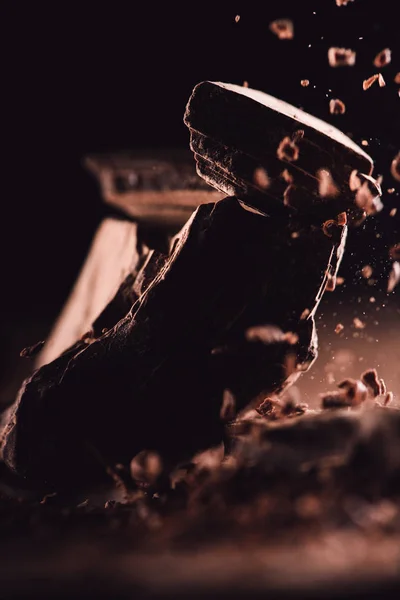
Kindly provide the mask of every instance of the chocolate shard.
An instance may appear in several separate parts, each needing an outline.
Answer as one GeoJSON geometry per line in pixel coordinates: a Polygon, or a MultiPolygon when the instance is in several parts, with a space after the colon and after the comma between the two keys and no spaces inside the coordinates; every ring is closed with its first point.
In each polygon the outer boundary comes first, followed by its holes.
{"type": "Polygon", "coordinates": [[[227,83],[204,81],[196,85],[185,110],[184,121],[190,130],[191,138],[190,143],[196,159],[198,173],[217,189],[232,195],[251,198],[252,204],[270,214],[275,214],[280,211],[285,181],[281,172],[288,170],[296,187],[300,187],[305,200],[304,209],[309,219],[313,212],[325,213],[325,218],[354,206],[354,194],[347,186],[352,169],[371,175],[373,160],[346,135],[331,125],[283,101],[257,90],[227,83]],[[318,171],[328,169],[340,192],[335,202],[325,202],[318,194],[318,171]],[[269,177],[269,186],[264,189],[254,184],[254,171],[263,168],[269,177]],[[278,150],[285,139],[293,140],[298,149],[294,155],[286,157],[278,150]]]}
{"type": "Polygon", "coordinates": [[[233,197],[199,207],[177,238],[171,254],[127,315],[109,331],[82,349],[71,350],[37,371],[23,384],[5,435],[3,455],[8,466],[35,484],[60,487],[90,481],[103,474],[103,465],[95,460],[100,455],[107,464],[128,464],[132,457],[144,449],[158,452],[165,461],[172,463],[188,458],[200,449],[219,443],[223,435],[220,410],[223,391],[228,388],[235,397],[238,410],[293,381],[316,357],[316,343],[313,316],[326,284],[326,270],[336,271],[343,252],[346,227],[339,227],[336,239],[327,237],[320,228],[302,226],[301,234],[293,239],[288,214],[274,219],[250,212],[237,198],[233,197]],[[297,335],[295,345],[288,341],[267,344],[246,339],[245,331],[266,322],[297,335]],[[312,311],[306,320],[300,318],[306,307],[312,311]]]}
{"type": "Polygon", "coordinates": [[[118,209],[128,217],[139,223],[143,223],[176,232],[181,228],[199,204],[220,200],[224,195],[210,188],[196,172],[191,153],[185,149],[172,148],[149,152],[122,152],[111,154],[100,154],[87,156],[84,161],[86,168],[94,174],[99,183],[102,196],[106,203],[118,209]]]}

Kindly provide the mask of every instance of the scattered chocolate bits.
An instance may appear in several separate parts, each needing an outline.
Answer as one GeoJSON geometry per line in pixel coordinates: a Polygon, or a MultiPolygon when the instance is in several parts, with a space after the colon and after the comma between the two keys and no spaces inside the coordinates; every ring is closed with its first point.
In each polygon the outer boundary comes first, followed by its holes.
{"type": "Polygon", "coordinates": [[[294,31],[293,22],[288,19],[277,19],[270,23],[269,28],[279,39],[293,39],[294,35],[294,31]]]}
{"type": "Polygon", "coordinates": [[[373,62],[374,66],[378,68],[382,68],[389,64],[391,61],[391,51],[389,48],[385,48],[377,54],[373,62]]]}
{"type": "Polygon", "coordinates": [[[331,99],[329,103],[329,109],[331,114],[344,114],[346,110],[346,108],[344,102],[339,99],[331,99]]]}
{"type": "Polygon", "coordinates": [[[373,270],[371,266],[369,265],[365,265],[361,270],[361,272],[362,276],[366,279],[368,279],[372,276],[373,272],[373,270]]]}
{"type": "Polygon", "coordinates": [[[263,189],[267,189],[270,185],[270,180],[266,171],[261,167],[260,167],[256,169],[255,170],[253,174],[253,182],[259,187],[263,189]]]}
{"type": "Polygon", "coordinates": [[[362,321],[357,317],[356,316],[353,320],[354,327],[357,329],[364,329],[366,325],[364,325],[366,324],[362,321]]]}
{"type": "Polygon", "coordinates": [[[350,66],[354,66],[356,58],[356,52],[350,49],[341,48],[337,47],[331,47],[328,51],[328,62],[331,67],[350,66]]]}
{"type": "Polygon", "coordinates": [[[364,79],[362,86],[364,91],[368,90],[379,78],[379,74],[375,74],[365,80],[364,79]]]}
{"type": "Polygon", "coordinates": [[[20,353],[20,357],[26,358],[30,358],[36,356],[43,347],[45,343],[45,341],[40,341],[35,344],[31,346],[24,348],[20,353]]]}
{"type": "Polygon", "coordinates": [[[308,87],[310,83],[311,82],[307,79],[302,79],[300,82],[301,86],[304,87],[308,87]]]}
{"type": "Polygon", "coordinates": [[[337,334],[340,334],[344,329],[344,328],[343,324],[339,323],[338,323],[335,328],[334,332],[337,334]]]}
{"type": "Polygon", "coordinates": [[[326,169],[319,169],[316,174],[319,181],[319,188],[318,192],[321,197],[335,197],[339,194],[339,190],[334,181],[332,177],[330,172],[326,169]]]}
{"type": "Polygon", "coordinates": [[[299,154],[299,149],[295,142],[290,139],[287,135],[280,143],[277,150],[277,155],[280,160],[286,160],[291,162],[298,160],[299,154]]]}
{"type": "Polygon", "coordinates": [[[390,170],[392,177],[398,181],[400,181],[400,151],[394,158],[391,164],[391,166],[390,170]]]}
{"type": "Polygon", "coordinates": [[[400,263],[396,261],[392,264],[392,268],[389,274],[387,290],[388,293],[391,293],[395,288],[398,284],[400,280],[400,263]]]}

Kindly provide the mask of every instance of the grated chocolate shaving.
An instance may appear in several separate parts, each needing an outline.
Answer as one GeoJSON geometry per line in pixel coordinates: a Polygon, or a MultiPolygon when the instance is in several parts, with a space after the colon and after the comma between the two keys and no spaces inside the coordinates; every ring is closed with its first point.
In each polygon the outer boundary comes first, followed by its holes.
{"type": "Polygon", "coordinates": [[[321,197],[335,197],[339,194],[339,190],[332,177],[330,172],[326,169],[319,169],[316,174],[319,181],[319,188],[318,192],[321,197]]]}
{"type": "Polygon", "coordinates": [[[357,317],[356,316],[353,320],[354,327],[357,329],[364,329],[366,325],[364,325],[366,324],[362,321],[357,317]]]}
{"type": "Polygon", "coordinates": [[[344,102],[339,99],[331,99],[329,103],[329,109],[331,114],[344,114],[346,110],[346,106],[345,106],[344,102]]]}
{"type": "Polygon", "coordinates": [[[375,56],[375,58],[373,62],[374,66],[378,68],[382,68],[389,64],[391,61],[391,50],[388,48],[386,48],[382,50],[375,56]]]}
{"type": "Polygon", "coordinates": [[[392,268],[389,274],[387,290],[388,293],[391,293],[395,288],[398,284],[400,280],[400,263],[396,261],[392,264],[392,268]]]}
{"type": "Polygon", "coordinates": [[[293,39],[294,35],[294,31],[293,22],[289,19],[277,19],[270,23],[269,28],[279,39],[293,39]]]}
{"type": "Polygon", "coordinates": [[[379,73],[378,77],[378,81],[379,87],[383,87],[387,84],[386,83],[382,75],[382,74],[379,73]]]}
{"type": "Polygon", "coordinates": [[[331,67],[350,66],[354,66],[356,58],[356,52],[350,49],[335,47],[331,47],[328,51],[328,62],[331,67]]]}
{"type": "Polygon", "coordinates": [[[45,341],[40,341],[35,344],[24,348],[20,353],[20,357],[25,358],[30,358],[36,356],[40,351],[43,347],[45,343],[45,341]]]}
{"type": "Polygon", "coordinates": [[[338,323],[335,328],[335,330],[334,330],[336,334],[340,334],[344,329],[344,328],[343,324],[339,323],[338,323]]]}
{"type": "Polygon", "coordinates": [[[377,397],[383,393],[383,387],[378,377],[376,369],[370,369],[361,374],[361,378],[362,382],[372,391],[373,397],[377,397]]]}
{"type": "Polygon", "coordinates": [[[362,86],[364,91],[368,90],[379,78],[379,74],[375,74],[365,80],[364,79],[362,86]]]}

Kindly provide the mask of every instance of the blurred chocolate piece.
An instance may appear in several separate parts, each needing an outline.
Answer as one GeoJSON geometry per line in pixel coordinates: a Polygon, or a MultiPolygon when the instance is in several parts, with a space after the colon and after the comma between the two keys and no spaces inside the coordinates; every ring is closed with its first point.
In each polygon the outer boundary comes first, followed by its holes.
{"type": "Polygon", "coordinates": [[[93,327],[93,334],[97,336],[123,318],[137,298],[132,286],[138,272],[144,263],[151,249],[157,249],[167,254],[170,239],[183,225],[199,204],[219,200],[224,195],[211,189],[196,173],[191,152],[172,149],[139,154],[131,152],[88,156],[85,160],[85,165],[97,178],[104,201],[121,212],[120,217],[112,216],[104,219],[96,233],[82,269],[67,301],[36,361],[36,368],[49,363],[70,347],[93,327]]]}
{"type": "Polygon", "coordinates": [[[219,444],[224,437],[220,406],[227,389],[232,396],[238,413],[250,404],[256,406],[268,395],[280,392],[308,368],[318,354],[314,315],[329,281],[335,278],[343,254],[347,230],[346,219],[338,219],[338,206],[352,206],[347,180],[352,169],[372,170],[372,160],[342,133],[286,104],[248,88],[205,82],[194,89],[185,114],[199,173],[217,189],[235,194],[220,201],[201,205],[171,243],[169,255],[152,249],[138,273],[128,284],[135,294],[127,297],[135,303],[124,317],[104,333],[80,341],[54,361],[42,367],[23,383],[5,434],[3,453],[6,464],[33,484],[55,488],[89,483],[105,475],[105,465],[128,464],[142,450],[159,453],[165,467],[187,460],[198,451],[219,444]],[[308,189],[320,184],[314,173],[324,166],[330,170],[340,192],[335,198],[320,198],[308,189]],[[297,184],[297,207],[284,204],[279,174],[287,168],[297,184]],[[299,157],[293,164],[277,158],[277,147],[287,135],[299,145],[299,157]],[[263,168],[270,185],[254,185],[254,168],[263,168]],[[274,337],[253,334],[270,327],[284,333],[274,337]],[[328,236],[323,226],[328,215],[332,221],[328,236]]]}

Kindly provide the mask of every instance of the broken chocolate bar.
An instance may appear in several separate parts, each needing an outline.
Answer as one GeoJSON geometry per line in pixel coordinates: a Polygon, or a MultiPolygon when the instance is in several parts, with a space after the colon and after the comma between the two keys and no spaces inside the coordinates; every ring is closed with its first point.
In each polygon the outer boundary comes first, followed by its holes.
{"type": "MultiPolygon", "coordinates": [[[[254,192],[246,170],[248,156],[256,155],[255,164],[265,169],[270,178],[269,160],[276,169],[290,166],[275,156],[281,138],[299,129],[298,110],[276,100],[273,108],[245,96],[241,87],[215,84],[197,86],[188,104],[184,122],[189,126],[201,175],[206,164],[205,179],[221,190],[234,190],[235,196],[200,206],[173,241],[168,257],[152,250],[133,284],[138,298],[124,318],[87,344],[83,341],[37,371],[22,386],[5,433],[3,455],[8,466],[35,485],[57,488],[96,481],[104,475],[106,465],[126,464],[142,450],[159,453],[166,467],[187,459],[200,450],[222,442],[221,404],[225,389],[233,395],[237,411],[261,402],[267,395],[281,391],[307,369],[317,355],[314,314],[330,280],[334,279],[343,254],[347,228],[344,219],[336,219],[340,202],[349,208],[351,195],[346,189],[345,199],[325,198],[316,212],[305,191],[306,202],[299,211],[270,194],[271,185],[254,192]],[[248,332],[267,325],[287,334],[266,339],[248,332]],[[205,160],[193,138],[208,146],[205,160]],[[222,102],[215,102],[210,90],[222,90],[222,102]],[[332,215],[329,230],[323,225],[326,215],[332,215]],[[233,160],[232,146],[237,147],[238,161],[233,160]],[[207,88],[202,102],[198,93],[207,88]],[[238,125],[232,132],[231,119],[238,125]],[[223,104],[226,116],[220,119],[223,104]],[[207,144],[213,136],[214,145],[207,144]]],[[[344,187],[343,174],[358,168],[371,172],[372,160],[343,135],[333,132],[326,124],[317,131],[312,117],[303,118],[300,154],[294,176],[302,169],[310,174],[324,165],[333,173],[338,186],[344,187]],[[318,140],[318,153],[309,139],[318,140]]]]}

